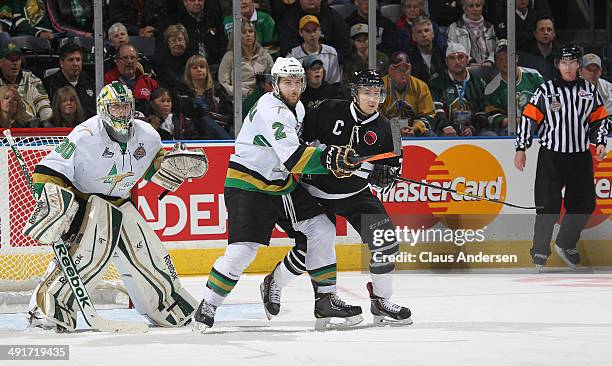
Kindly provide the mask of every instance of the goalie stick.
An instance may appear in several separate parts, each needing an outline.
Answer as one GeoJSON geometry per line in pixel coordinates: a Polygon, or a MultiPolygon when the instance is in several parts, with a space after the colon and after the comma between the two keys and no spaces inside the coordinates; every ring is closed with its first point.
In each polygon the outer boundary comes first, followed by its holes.
{"type": "MultiPolygon", "coordinates": [[[[132,321],[119,321],[102,318],[97,312],[76,267],[72,258],[69,254],[67,245],[60,239],[52,245],[58,266],[62,269],[64,275],[76,299],[82,314],[87,325],[96,330],[104,332],[143,333],[148,331],[148,325],[146,322],[132,321]]],[[[19,165],[25,180],[32,195],[36,200],[36,195],[31,174],[28,169],[23,158],[17,149],[15,141],[10,133],[10,129],[5,129],[4,134],[15,157],[19,165]]]]}

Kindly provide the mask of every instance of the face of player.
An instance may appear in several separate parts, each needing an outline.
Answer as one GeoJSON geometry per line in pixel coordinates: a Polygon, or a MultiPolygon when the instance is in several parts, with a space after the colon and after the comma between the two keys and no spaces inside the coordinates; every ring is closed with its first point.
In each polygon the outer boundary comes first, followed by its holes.
{"type": "Polygon", "coordinates": [[[534,36],[537,42],[543,45],[548,45],[554,40],[555,36],[554,25],[552,21],[548,19],[544,19],[537,22],[536,29],[534,32],[534,36]]]}
{"type": "Polygon", "coordinates": [[[422,23],[417,26],[413,26],[413,39],[420,47],[425,48],[429,48],[432,44],[434,38],[434,34],[432,26],[430,23],[422,23]]]}
{"type": "Polygon", "coordinates": [[[405,5],[403,9],[403,13],[406,19],[411,21],[413,20],[420,15],[421,12],[420,5],[418,0],[409,0],[405,2],[405,5]]]}
{"type": "Polygon", "coordinates": [[[127,120],[131,113],[131,103],[122,103],[116,102],[118,103],[111,103],[108,109],[112,117],[123,122],[115,124],[114,123],[114,127],[118,130],[127,126],[127,120]]]}
{"type": "Polygon", "coordinates": [[[580,69],[580,74],[582,78],[588,81],[593,84],[596,84],[601,76],[602,75],[602,71],[600,67],[595,64],[590,64],[580,69]]]}
{"type": "Polygon", "coordinates": [[[18,106],[18,100],[16,94],[12,90],[8,90],[0,101],[0,109],[4,114],[8,116],[12,116],[16,113],[18,106]]]}
{"type": "Polygon", "coordinates": [[[378,109],[380,101],[380,97],[382,90],[376,87],[360,87],[357,91],[357,100],[356,102],[359,108],[363,113],[367,115],[371,115],[375,113],[378,109]]]}
{"type": "Polygon", "coordinates": [[[281,96],[286,103],[291,106],[295,106],[298,102],[301,96],[303,82],[301,78],[287,77],[282,77],[278,82],[278,86],[281,96]]]}
{"type": "Polygon", "coordinates": [[[157,98],[152,101],[153,106],[155,114],[163,119],[167,118],[171,111],[172,105],[172,99],[168,93],[164,93],[157,98]]]}
{"type": "Polygon", "coordinates": [[[466,70],[467,65],[468,61],[468,57],[466,54],[458,52],[458,53],[449,54],[446,58],[446,62],[449,72],[456,75],[463,74],[466,70]]]}
{"type": "Polygon", "coordinates": [[[572,59],[570,60],[566,59],[562,59],[558,62],[557,66],[560,72],[562,79],[566,81],[574,81],[577,77],[577,72],[579,68],[579,64],[577,59],[572,59]]]}
{"type": "Polygon", "coordinates": [[[120,29],[120,30],[111,35],[111,45],[116,48],[120,45],[128,42],[129,40],[128,34],[126,30],[122,29],[120,29]]]}
{"type": "Polygon", "coordinates": [[[203,10],[205,2],[204,0],[184,0],[184,4],[186,11],[192,15],[199,15],[203,10]]]}
{"type": "Polygon", "coordinates": [[[307,23],[300,32],[301,37],[303,38],[305,43],[311,45],[318,44],[320,38],[321,32],[320,28],[317,24],[313,23],[307,23]]]}
{"type": "Polygon", "coordinates": [[[77,80],[82,70],[82,61],[81,54],[79,51],[67,54],[65,58],[59,61],[60,67],[64,75],[71,81],[77,80]]]}
{"type": "Polygon", "coordinates": [[[467,18],[471,20],[477,21],[478,19],[479,21],[482,16],[482,10],[483,12],[481,0],[468,0],[465,5],[464,12],[467,18]]]}
{"type": "Polygon", "coordinates": [[[69,94],[64,96],[61,99],[60,106],[60,110],[62,114],[67,115],[71,115],[76,112],[76,100],[74,96],[75,95],[69,94]]]}
{"type": "Polygon", "coordinates": [[[184,35],[179,33],[175,36],[169,37],[168,40],[168,46],[171,54],[176,57],[181,56],[185,52],[186,46],[186,41],[184,35]]]}

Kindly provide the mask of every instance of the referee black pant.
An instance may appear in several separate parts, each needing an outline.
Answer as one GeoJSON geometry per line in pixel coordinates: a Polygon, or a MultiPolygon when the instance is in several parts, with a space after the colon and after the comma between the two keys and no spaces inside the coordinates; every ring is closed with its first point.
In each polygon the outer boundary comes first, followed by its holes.
{"type": "Polygon", "coordinates": [[[559,247],[566,249],[575,248],[581,233],[595,207],[595,192],[592,156],[590,151],[575,153],[558,153],[541,146],[539,152],[535,185],[535,204],[543,208],[537,210],[534,231],[533,246],[531,250],[531,255],[542,254],[548,257],[551,253],[550,244],[555,223],[559,220],[562,202],[563,199],[566,212],[563,218],[556,242],[559,247]],[[565,186],[565,191],[562,197],[562,190],[565,186]]]}

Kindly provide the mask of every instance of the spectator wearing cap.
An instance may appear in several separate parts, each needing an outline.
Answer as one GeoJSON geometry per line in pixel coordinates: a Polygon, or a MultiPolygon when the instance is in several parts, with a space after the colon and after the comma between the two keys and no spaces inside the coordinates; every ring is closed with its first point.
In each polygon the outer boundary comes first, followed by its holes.
{"type": "Polygon", "coordinates": [[[74,88],[78,97],[80,103],[84,110],[85,118],[88,118],[96,114],[96,102],[95,83],[83,70],[82,59],[83,61],[83,49],[74,43],[70,42],[60,48],[59,53],[59,71],[45,78],[43,83],[49,94],[51,100],[60,88],[70,85],[74,88]]]}
{"type": "Polygon", "coordinates": [[[459,43],[468,51],[469,61],[470,65],[492,66],[494,62],[494,53],[497,42],[497,39],[493,25],[485,20],[482,14],[483,12],[484,0],[460,0],[464,13],[461,19],[451,24],[448,29],[447,34],[448,43],[459,43]]]}
{"type": "Polygon", "coordinates": [[[438,116],[444,115],[454,125],[451,127],[442,125],[436,130],[437,134],[470,136],[482,130],[488,130],[488,120],[484,114],[484,96],[485,84],[483,80],[467,69],[469,56],[467,51],[463,45],[456,43],[449,43],[446,53],[446,59],[447,71],[439,73],[433,76],[429,83],[438,116]]]}
{"type": "Polygon", "coordinates": [[[391,120],[395,118],[406,121],[405,125],[402,125],[402,135],[413,136],[425,136],[434,135],[431,131],[431,125],[433,124],[435,115],[433,100],[429,88],[426,83],[419,79],[411,76],[411,65],[407,54],[402,51],[397,51],[391,57],[387,75],[382,78],[385,85],[386,97],[380,109],[381,113],[391,120]]]}
{"type": "MultiPolygon", "coordinates": [[[[258,42],[256,32],[253,24],[249,22],[242,22],[241,47],[242,51],[241,68],[241,76],[242,98],[244,98],[251,94],[256,88],[256,79],[255,75],[261,73],[268,73],[271,69],[274,63],[272,57],[258,42]]],[[[234,96],[233,83],[233,60],[234,56],[233,49],[233,37],[230,37],[228,49],[219,66],[218,75],[219,82],[229,96],[234,96]]]]}
{"type": "Polygon", "coordinates": [[[313,15],[306,15],[301,18],[299,23],[300,35],[304,42],[299,46],[294,47],[287,56],[295,58],[301,62],[309,55],[316,55],[323,63],[325,70],[325,81],[332,84],[341,82],[342,72],[339,62],[337,50],[334,47],[320,43],[321,29],[319,21],[317,17],[313,15]]]}
{"type": "Polygon", "coordinates": [[[424,16],[418,16],[412,23],[412,37],[415,42],[416,47],[412,47],[408,52],[412,67],[411,74],[416,77],[426,82],[430,80],[431,76],[446,69],[445,58],[446,42],[442,45],[435,41],[434,30],[434,26],[430,19],[424,16]]]}
{"type": "MultiPolygon", "coordinates": [[[[242,21],[244,22],[248,21],[254,24],[258,39],[261,45],[265,47],[273,45],[277,42],[277,34],[275,30],[275,22],[269,14],[260,10],[256,10],[256,4],[254,0],[241,0],[240,5],[240,9],[242,17],[242,21]]],[[[223,19],[224,28],[227,36],[231,32],[233,25],[233,19],[230,14],[223,19]]]]}
{"type": "Polygon", "coordinates": [[[43,121],[49,119],[52,114],[51,104],[46,90],[43,85],[42,81],[30,71],[22,70],[22,54],[18,47],[12,43],[8,43],[0,52],[0,86],[9,85],[15,88],[18,92],[27,112],[31,118],[43,121]]]}
{"type": "MultiPolygon", "coordinates": [[[[350,96],[350,89],[349,84],[354,73],[369,68],[368,57],[368,47],[369,43],[368,36],[368,25],[363,23],[357,23],[351,27],[350,32],[353,45],[353,51],[348,59],[343,66],[343,78],[342,82],[343,86],[343,92],[346,97],[350,96]]],[[[388,56],[384,53],[377,50],[376,55],[377,60],[376,65],[376,71],[383,75],[387,72],[388,64],[388,56]]]]}
{"type": "Polygon", "coordinates": [[[545,81],[551,80],[560,75],[555,65],[555,56],[558,52],[560,48],[556,40],[555,23],[553,18],[548,15],[542,15],[537,19],[533,33],[535,38],[533,42],[529,43],[518,52],[519,58],[519,65],[538,70],[543,77],[545,81]]]}
{"type": "Polygon", "coordinates": [[[322,60],[314,55],[308,55],[303,61],[303,66],[305,70],[307,82],[307,86],[300,99],[305,107],[306,112],[310,111],[313,107],[321,101],[329,99],[337,99],[343,97],[340,88],[340,84],[330,84],[325,81],[325,75],[326,71],[322,60]]]}
{"type": "MultiPolygon", "coordinates": [[[[507,51],[508,44],[507,40],[503,39],[498,42],[495,53],[495,65],[499,72],[486,86],[485,91],[485,111],[489,117],[489,121],[493,130],[498,134],[502,135],[507,133],[508,122],[507,115],[508,80],[507,51]]],[[[519,116],[537,89],[544,81],[538,71],[532,69],[516,66],[516,87],[518,111],[519,116]]]]}
{"type": "Polygon", "coordinates": [[[281,55],[286,55],[295,47],[301,45],[300,34],[300,19],[306,15],[313,15],[317,17],[321,30],[321,43],[329,45],[335,48],[338,54],[339,64],[343,64],[345,60],[351,54],[351,46],[348,26],[340,14],[328,6],[327,1],[317,0],[298,0],[295,5],[289,9],[281,21],[278,29],[279,33],[279,41],[281,49],[281,55]]]}
{"type": "Polygon", "coordinates": [[[598,92],[602,98],[605,107],[608,114],[608,120],[612,122],[612,83],[609,82],[601,77],[602,73],[602,63],[601,59],[597,54],[590,53],[583,56],[581,67],[579,71],[581,77],[597,87],[598,92]]]}
{"type": "Polygon", "coordinates": [[[129,35],[145,37],[158,37],[162,35],[162,29],[168,13],[165,0],[110,0],[108,7],[108,17],[111,23],[123,23],[127,28],[129,35]]]}
{"type": "Polygon", "coordinates": [[[269,92],[273,92],[272,78],[271,74],[267,73],[260,73],[255,75],[257,85],[254,91],[250,94],[243,100],[242,107],[242,119],[246,118],[252,107],[256,104],[260,97],[269,92]]]}
{"type": "MultiPolygon", "coordinates": [[[[376,13],[376,49],[389,55],[398,50],[397,31],[396,25],[389,19],[382,15],[382,13],[377,8],[376,13]]],[[[354,3],[356,10],[348,16],[345,20],[349,27],[350,28],[357,24],[368,24],[368,18],[369,0],[354,0],[354,3]]]]}
{"type": "MultiPolygon", "coordinates": [[[[424,0],[401,0],[401,17],[396,23],[398,31],[399,49],[409,53],[417,47],[413,34],[415,20],[421,17],[425,17],[424,0]]],[[[436,23],[431,21],[433,41],[440,49],[445,49],[446,45],[446,37],[440,30],[440,29],[436,23]]]]}

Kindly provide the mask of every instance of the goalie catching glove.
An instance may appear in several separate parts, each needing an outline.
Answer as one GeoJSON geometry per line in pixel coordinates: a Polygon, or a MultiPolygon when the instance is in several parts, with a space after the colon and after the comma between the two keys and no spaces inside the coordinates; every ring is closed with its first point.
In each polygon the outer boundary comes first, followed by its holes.
{"type": "Polygon", "coordinates": [[[368,181],[372,187],[378,191],[386,193],[388,191],[394,186],[397,181],[396,178],[400,176],[400,167],[396,167],[380,164],[375,164],[372,170],[368,176],[368,181]]]}
{"type": "Polygon", "coordinates": [[[348,145],[339,146],[335,145],[331,145],[326,147],[326,148],[321,156],[322,163],[324,167],[338,178],[343,178],[350,177],[353,173],[361,167],[361,163],[353,163],[357,158],[355,151],[348,145]]]}
{"type": "Polygon", "coordinates": [[[178,141],[171,151],[164,155],[158,171],[152,176],[151,181],[170,191],[176,191],[186,178],[200,178],[204,176],[208,169],[208,160],[206,155],[202,149],[191,150],[187,150],[186,145],[178,141]]]}
{"type": "Polygon", "coordinates": [[[23,231],[25,235],[34,239],[44,244],[52,244],[56,242],[68,231],[73,220],[78,210],[78,204],[75,200],[75,196],[73,192],[60,186],[50,183],[46,183],[43,187],[42,191],[36,202],[35,208],[25,225],[23,231]]]}

